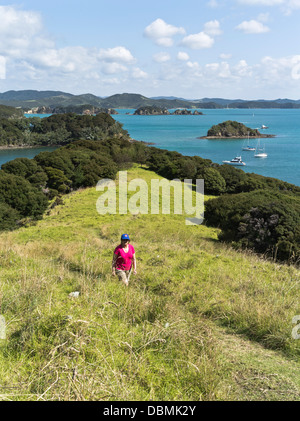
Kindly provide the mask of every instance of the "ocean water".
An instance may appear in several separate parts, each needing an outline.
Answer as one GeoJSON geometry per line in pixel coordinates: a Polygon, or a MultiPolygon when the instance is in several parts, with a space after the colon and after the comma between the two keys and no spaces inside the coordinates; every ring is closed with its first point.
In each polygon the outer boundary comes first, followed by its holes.
{"type": "MultiPolygon", "coordinates": [[[[122,123],[124,128],[128,131],[131,137],[137,140],[154,143],[155,147],[168,150],[177,151],[184,155],[192,156],[197,155],[222,165],[222,160],[229,160],[240,154],[246,165],[242,170],[280,179],[300,186],[300,109],[291,110],[275,109],[244,109],[199,110],[205,115],[180,116],[176,115],[152,116],[133,116],[133,109],[118,109],[118,114],[111,116],[116,120],[122,123]],[[242,147],[248,142],[243,139],[225,140],[215,140],[199,139],[200,136],[206,136],[209,127],[227,120],[232,120],[240,122],[251,128],[260,128],[263,124],[269,127],[265,130],[261,130],[262,133],[275,134],[274,138],[261,139],[261,145],[265,147],[268,157],[264,159],[254,158],[254,153],[242,151],[242,147]]],[[[25,157],[32,158],[41,151],[56,149],[54,148],[32,148],[26,149],[0,150],[0,165],[17,157],[25,157]]],[[[256,146],[257,140],[251,140],[251,145],[256,146]]],[[[38,115],[43,118],[48,115],[38,115]]]]}
{"type": "MultiPolygon", "coordinates": [[[[112,116],[121,123],[133,139],[149,142],[153,142],[155,147],[168,150],[177,151],[184,155],[192,156],[197,155],[211,160],[216,163],[222,164],[222,160],[230,160],[240,154],[246,166],[239,168],[247,172],[259,174],[280,179],[300,186],[300,109],[291,110],[275,109],[235,109],[201,110],[204,115],[179,116],[175,115],[153,116],[137,116],[131,115],[135,110],[118,109],[119,114],[112,116]],[[268,129],[260,130],[260,133],[273,134],[277,137],[261,139],[260,143],[264,148],[269,157],[262,159],[254,158],[254,152],[242,151],[242,147],[247,145],[248,141],[243,139],[225,140],[213,139],[209,140],[198,138],[206,135],[209,127],[227,120],[232,120],[240,122],[251,128],[259,128],[263,125],[268,125],[268,129]]],[[[257,140],[250,140],[251,146],[257,146],[257,140]]]]}

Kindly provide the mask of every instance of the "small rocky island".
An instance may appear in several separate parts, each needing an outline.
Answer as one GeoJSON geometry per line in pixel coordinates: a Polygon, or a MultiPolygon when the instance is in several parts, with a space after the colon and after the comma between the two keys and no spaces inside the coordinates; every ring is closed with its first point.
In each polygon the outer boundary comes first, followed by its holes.
{"type": "Polygon", "coordinates": [[[193,112],[192,110],[184,109],[176,109],[172,114],[168,109],[154,106],[143,106],[139,108],[132,114],[135,115],[203,115],[203,113],[196,110],[193,112]]]}
{"type": "Polygon", "coordinates": [[[270,138],[275,137],[275,135],[269,134],[261,134],[258,129],[252,129],[247,127],[243,124],[236,121],[231,121],[229,120],[224,122],[217,125],[212,126],[208,131],[206,136],[202,136],[198,138],[212,139],[231,138],[229,139],[239,138],[237,139],[246,138],[270,138]]]}

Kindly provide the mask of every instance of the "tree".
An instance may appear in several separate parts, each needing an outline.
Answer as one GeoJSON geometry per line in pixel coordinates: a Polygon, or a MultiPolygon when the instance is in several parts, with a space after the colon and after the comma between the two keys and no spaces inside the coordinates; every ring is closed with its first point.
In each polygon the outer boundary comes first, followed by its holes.
{"type": "Polygon", "coordinates": [[[21,216],[25,217],[28,216],[38,218],[41,216],[47,207],[48,202],[44,194],[38,189],[34,187],[26,180],[22,177],[6,173],[2,170],[0,170],[0,193],[1,201],[7,203],[11,207],[19,212],[21,216]]]}
{"type": "Polygon", "coordinates": [[[216,169],[212,168],[205,168],[203,172],[204,184],[205,192],[206,194],[219,195],[225,192],[226,188],[226,183],[223,177],[222,176],[216,169]]]}

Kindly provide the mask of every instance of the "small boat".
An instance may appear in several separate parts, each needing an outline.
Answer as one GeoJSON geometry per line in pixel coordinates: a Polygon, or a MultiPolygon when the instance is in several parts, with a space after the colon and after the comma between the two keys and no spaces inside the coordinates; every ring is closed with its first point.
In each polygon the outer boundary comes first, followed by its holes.
{"type": "Polygon", "coordinates": [[[267,153],[263,152],[256,152],[254,155],[255,158],[266,158],[268,156],[267,153]]]}
{"type": "Polygon", "coordinates": [[[247,151],[254,151],[257,149],[254,147],[252,147],[248,145],[248,146],[242,148],[242,150],[247,151]]]}
{"type": "Polygon", "coordinates": [[[263,125],[262,124],[261,129],[267,129],[269,127],[264,125],[263,125]]]}
{"type": "MultiPolygon", "coordinates": [[[[249,145],[249,131],[248,134],[248,142],[247,146],[242,147],[242,150],[247,151],[255,151],[256,149],[256,148],[249,145]]],[[[245,143],[244,144],[245,146],[245,143]]]]}
{"type": "Polygon", "coordinates": [[[233,165],[238,166],[244,166],[246,165],[242,160],[241,156],[238,156],[234,158],[230,161],[221,161],[225,164],[233,165]]]}
{"type": "Polygon", "coordinates": [[[266,158],[268,156],[266,152],[265,153],[265,148],[260,146],[260,142],[258,140],[257,148],[256,146],[254,157],[257,158],[266,158]]]}

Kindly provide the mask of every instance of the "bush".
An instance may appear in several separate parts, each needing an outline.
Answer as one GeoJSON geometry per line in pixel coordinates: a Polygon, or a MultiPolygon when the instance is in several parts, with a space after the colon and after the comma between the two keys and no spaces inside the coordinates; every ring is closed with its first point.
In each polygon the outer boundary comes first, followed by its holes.
{"type": "Polygon", "coordinates": [[[207,201],[205,209],[205,224],[221,228],[222,231],[219,237],[222,241],[235,242],[238,246],[250,248],[259,253],[265,253],[281,260],[288,260],[296,262],[300,257],[300,197],[295,195],[269,190],[261,190],[249,193],[242,193],[234,195],[225,195],[218,198],[207,201]]]}
{"type": "Polygon", "coordinates": [[[47,176],[40,165],[33,159],[23,158],[17,158],[13,160],[3,164],[1,168],[4,172],[20,176],[26,179],[33,185],[37,187],[44,187],[47,180],[47,176]]]}
{"type": "Polygon", "coordinates": [[[42,192],[33,186],[26,180],[22,177],[6,173],[0,169],[0,193],[1,201],[6,203],[12,208],[19,212],[22,217],[28,217],[26,216],[37,218],[41,217],[47,206],[47,200],[42,192]]]}
{"type": "Polygon", "coordinates": [[[205,194],[219,195],[223,193],[226,189],[226,183],[223,177],[222,176],[216,169],[212,168],[205,168],[203,172],[205,194]]]}
{"type": "Polygon", "coordinates": [[[20,216],[19,212],[4,202],[0,202],[0,230],[2,231],[15,229],[17,226],[17,222],[20,218],[20,216]]]}

